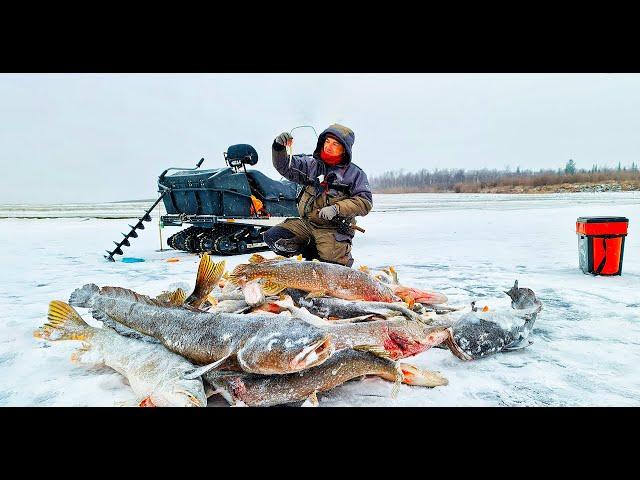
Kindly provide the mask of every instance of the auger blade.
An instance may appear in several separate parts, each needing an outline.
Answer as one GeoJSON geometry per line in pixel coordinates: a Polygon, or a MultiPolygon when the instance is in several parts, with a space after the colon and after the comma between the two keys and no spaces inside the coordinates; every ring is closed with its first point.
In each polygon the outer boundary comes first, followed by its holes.
{"type": "Polygon", "coordinates": [[[137,232],[135,232],[135,227],[128,225],[130,226],[132,230],[129,232],[128,236],[133,238],[137,238],[138,236],[137,232]]]}
{"type": "Polygon", "coordinates": [[[123,255],[123,252],[120,246],[117,242],[113,242],[115,243],[117,247],[115,248],[112,254],[112,255],[114,254],[123,255]]]}
{"type": "Polygon", "coordinates": [[[149,213],[145,213],[145,215],[143,216],[141,220],[144,221],[150,222],[152,220],[150,215],[149,213]]]}
{"type": "Polygon", "coordinates": [[[128,235],[121,233],[124,237],[124,238],[121,243],[126,246],[130,246],[130,243],[128,239],[128,235]]]}
{"type": "Polygon", "coordinates": [[[112,262],[116,262],[115,261],[112,256],[113,254],[112,252],[105,250],[109,255],[104,255],[104,258],[112,262]]]}
{"type": "Polygon", "coordinates": [[[144,225],[141,220],[140,222],[137,223],[135,228],[137,229],[144,230],[144,225]]]}

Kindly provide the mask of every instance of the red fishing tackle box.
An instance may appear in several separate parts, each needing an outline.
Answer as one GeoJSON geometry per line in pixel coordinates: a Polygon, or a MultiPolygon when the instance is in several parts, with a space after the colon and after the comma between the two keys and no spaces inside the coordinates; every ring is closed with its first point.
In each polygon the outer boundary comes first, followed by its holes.
{"type": "Polygon", "coordinates": [[[576,222],[576,232],[578,236],[579,261],[581,270],[585,273],[596,275],[621,275],[623,259],[625,238],[627,234],[628,222],[627,217],[605,216],[599,217],[579,217],[576,222]]]}

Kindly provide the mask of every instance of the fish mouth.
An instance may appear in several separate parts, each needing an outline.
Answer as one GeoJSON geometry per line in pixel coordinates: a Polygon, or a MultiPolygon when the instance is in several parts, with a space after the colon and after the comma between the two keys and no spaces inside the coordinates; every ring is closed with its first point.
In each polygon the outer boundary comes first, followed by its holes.
{"type": "Polygon", "coordinates": [[[451,328],[447,328],[449,335],[447,339],[443,342],[450,350],[455,356],[464,361],[468,361],[473,360],[473,357],[469,355],[460,348],[457,344],[454,339],[453,331],[451,328]]]}
{"type": "Polygon", "coordinates": [[[325,338],[304,349],[291,361],[290,366],[293,370],[300,370],[314,366],[324,361],[333,353],[334,349],[330,338],[325,338]]]}

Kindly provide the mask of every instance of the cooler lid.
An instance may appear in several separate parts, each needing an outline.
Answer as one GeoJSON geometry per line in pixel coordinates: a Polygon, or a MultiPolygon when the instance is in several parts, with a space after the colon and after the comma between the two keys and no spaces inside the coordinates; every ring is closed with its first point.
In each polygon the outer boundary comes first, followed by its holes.
{"type": "Polygon", "coordinates": [[[613,216],[595,216],[591,217],[578,217],[577,223],[607,223],[620,222],[624,222],[628,223],[629,219],[625,217],[613,216]]]}

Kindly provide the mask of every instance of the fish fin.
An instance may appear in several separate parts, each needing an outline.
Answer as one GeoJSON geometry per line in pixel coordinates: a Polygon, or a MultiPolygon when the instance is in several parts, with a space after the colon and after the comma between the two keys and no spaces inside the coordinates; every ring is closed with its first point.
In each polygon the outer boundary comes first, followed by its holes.
{"type": "Polygon", "coordinates": [[[364,265],[360,265],[359,270],[362,272],[366,273],[370,273],[370,270],[368,266],[364,265]]]}
{"type": "Polygon", "coordinates": [[[357,345],[352,348],[358,351],[368,352],[374,355],[388,360],[392,360],[392,356],[391,352],[378,345],[357,345]]]}
{"type": "Polygon", "coordinates": [[[186,294],[182,288],[178,288],[174,291],[165,291],[155,297],[154,300],[160,301],[172,305],[176,306],[180,306],[184,304],[186,298],[186,294]]]}
{"type": "Polygon", "coordinates": [[[332,324],[340,324],[355,323],[373,320],[375,318],[375,314],[368,314],[360,316],[341,319],[338,317],[329,317],[327,320],[332,324]]]}
{"type": "Polygon", "coordinates": [[[195,379],[201,376],[207,372],[219,366],[226,360],[230,357],[230,354],[217,361],[206,365],[195,368],[193,370],[189,370],[184,373],[183,378],[188,379],[195,379]]]}
{"type": "Polygon", "coordinates": [[[138,405],[140,407],[156,407],[156,406],[152,401],[149,395],[148,397],[143,398],[138,405]]]}
{"type": "Polygon", "coordinates": [[[397,273],[393,266],[389,266],[388,271],[388,272],[391,276],[395,284],[399,285],[399,282],[397,273]]]}
{"type": "Polygon", "coordinates": [[[85,285],[77,289],[72,292],[69,298],[69,305],[77,307],[83,307],[88,308],[93,305],[93,297],[100,292],[100,288],[94,284],[85,284],[85,285]]]}
{"type": "Polygon", "coordinates": [[[234,269],[229,276],[229,282],[233,285],[240,286],[247,282],[247,276],[246,278],[247,271],[251,265],[245,264],[238,264],[234,269]]]}
{"type": "Polygon", "coordinates": [[[221,278],[225,270],[226,261],[224,260],[215,264],[208,254],[204,252],[199,265],[194,289],[190,296],[185,300],[185,304],[198,308],[206,299],[221,278]]]}
{"type": "Polygon", "coordinates": [[[253,254],[252,254],[248,260],[248,262],[253,264],[258,263],[262,263],[268,260],[267,259],[267,258],[259,254],[255,253],[253,254]]]}
{"type": "Polygon", "coordinates": [[[317,298],[325,296],[326,292],[324,291],[317,291],[313,292],[310,292],[304,297],[308,299],[314,298],[317,298]]]}
{"type": "Polygon", "coordinates": [[[418,386],[431,387],[446,385],[448,385],[448,380],[437,372],[433,372],[425,369],[421,369],[410,364],[404,363],[400,363],[400,368],[402,375],[402,382],[409,385],[414,385],[418,386]]]}
{"type": "Polygon", "coordinates": [[[51,340],[83,340],[91,328],[73,308],[65,302],[55,300],[50,302],[47,316],[48,322],[41,327],[40,332],[41,338],[45,338],[51,340]]]}
{"type": "Polygon", "coordinates": [[[266,281],[262,286],[263,293],[268,296],[273,295],[277,295],[287,288],[287,286],[285,285],[278,284],[274,282],[270,281],[266,281]]]}
{"type": "Polygon", "coordinates": [[[100,289],[102,294],[110,298],[119,298],[140,303],[143,303],[151,305],[166,305],[159,301],[151,298],[145,295],[140,294],[132,290],[121,287],[105,286],[100,289]]]}
{"type": "Polygon", "coordinates": [[[306,400],[302,403],[301,407],[317,407],[319,403],[318,399],[317,398],[317,390],[313,390],[315,391],[309,395],[306,400]]]}
{"type": "Polygon", "coordinates": [[[404,378],[400,362],[395,362],[395,379],[394,384],[391,395],[391,398],[395,400],[399,394],[400,388],[401,383],[404,378]]]}
{"type": "Polygon", "coordinates": [[[295,257],[297,261],[303,261],[303,257],[301,253],[300,255],[298,255],[295,257]]]}
{"type": "Polygon", "coordinates": [[[523,349],[533,344],[533,341],[527,339],[523,339],[518,341],[517,341],[510,344],[504,347],[503,346],[503,351],[513,351],[523,349]]]}
{"type": "Polygon", "coordinates": [[[184,304],[187,297],[186,292],[181,288],[177,288],[176,290],[169,295],[169,300],[168,300],[170,304],[179,306],[180,305],[184,304]]]}

